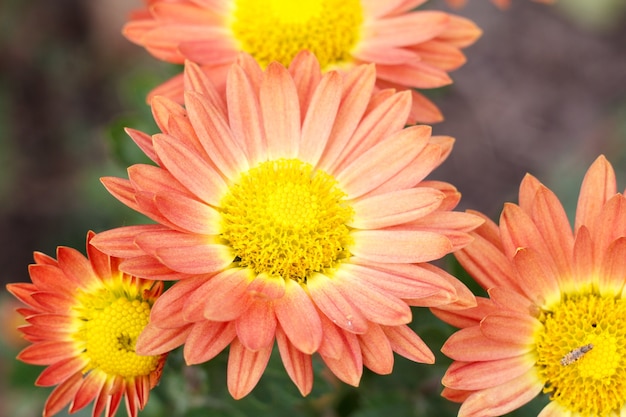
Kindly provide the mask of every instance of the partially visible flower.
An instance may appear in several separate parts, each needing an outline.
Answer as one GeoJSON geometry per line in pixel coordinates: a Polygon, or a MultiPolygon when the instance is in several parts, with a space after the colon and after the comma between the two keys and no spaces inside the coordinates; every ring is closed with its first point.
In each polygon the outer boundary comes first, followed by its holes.
{"type": "MultiPolygon", "coordinates": [[[[468,0],[446,0],[449,6],[457,9],[461,8],[465,6],[468,0]]],[[[491,0],[492,3],[501,9],[506,9],[510,7],[511,0],[491,0]]],[[[538,3],[551,4],[555,2],[555,0],[531,0],[538,3]]]]}
{"type": "Polygon", "coordinates": [[[118,271],[119,260],[105,255],[88,242],[95,236],[91,231],[87,236],[87,258],[74,249],[60,246],[57,251],[57,260],[37,252],[33,255],[36,263],[29,267],[32,283],[8,284],[7,289],[27,306],[18,310],[29,323],[20,329],[30,344],[18,355],[18,359],[30,364],[47,366],[36,381],[37,386],[57,386],[50,395],[45,405],[43,416],[53,416],[70,403],[69,412],[73,413],[94,401],[92,416],[100,416],[104,411],[107,417],[114,416],[120,403],[124,398],[128,416],[135,417],[148,401],[149,392],[159,381],[166,355],[141,356],[134,352],[138,335],[147,325],[151,307],[162,291],[162,282],[146,281],[118,271]]]}
{"type": "Polygon", "coordinates": [[[506,204],[498,226],[489,220],[475,232],[474,242],[456,254],[459,261],[488,293],[488,298],[478,297],[478,306],[458,313],[434,310],[440,318],[461,329],[449,338],[441,350],[454,360],[443,379],[445,397],[463,403],[458,416],[500,416],[520,407],[542,392],[550,395],[550,403],[539,413],[540,417],[609,416],[625,416],[626,410],[626,197],[617,191],[614,170],[602,155],[589,168],[581,188],[573,233],[564,210],[556,196],[536,179],[528,174],[521,183],[518,205],[506,204]]]}
{"type": "MultiPolygon", "coordinates": [[[[233,0],[211,1],[178,0],[145,0],[147,7],[134,13],[123,32],[128,39],[144,47],[157,58],[174,63],[183,63],[186,59],[196,62],[221,90],[225,84],[228,67],[236,60],[238,51],[248,52],[265,68],[270,62],[277,61],[287,66],[300,50],[309,50],[317,56],[323,71],[338,69],[346,70],[363,63],[375,63],[377,67],[378,88],[414,89],[428,89],[449,85],[452,81],[447,73],[464,64],[465,58],[460,49],[471,45],[482,33],[474,23],[464,18],[437,11],[410,11],[426,0],[361,1],[357,0],[302,0],[298,1],[276,0],[233,0]]],[[[413,100],[409,122],[435,123],[443,119],[439,109],[420,93],[412,89],[413,100]]],[[[166,95],[182,104],[183,78],[181,74],[158,87],[151,95],[166,95]]]]}
{"type": "Polygon", "coordinates": [[[447,137],[431,137],[428,125],[404,128],[411,104],[410,93],[386,90],[372,96],[376,76],[374,65],[363,65],[341,73],[333,71],[322,74],[313,54],[303,51],[287,69],[275,61],[263,72],[254,59],[244,53],[228,74],[225,95],[220,94],[197,65],[189,62],[184,71],[189,90],[185,93],[185,109],[161,96],[152,100],[153,112],[163,133],[151,136],[129,129],[130,136],[160,166],[136,165],[129,168],[129,179],[103,178],[104,185],[121,201],[160,224],[123,227],[99,234],[93,241],[101,250],[126,259],[120,269],[142,277],[178,280],[154,305],[150,323],[138,340],[138,352],[159,355],[184,343],[184,356],[189,365],[208,361],[230,344],[227,388],[238,399],[252,390],[263,373],[276,340],[285,369],[304,396],[311,390],[313,380],[311,355],[317,352],[338,378],[354,386],[359,384],[363,365],[380,374],[391,373],[394,351],[412,360],[430,363],[435,357],[419,337],[407,326],[412,317],[409,305],[460,308],[474,305],[474,297],[459,281],[428,263],[469,243],[469,232],[483,221],[475,215],[453,211],[461,196],[451,184],[423,179],[448,156],[454,139],[447,137]]]}

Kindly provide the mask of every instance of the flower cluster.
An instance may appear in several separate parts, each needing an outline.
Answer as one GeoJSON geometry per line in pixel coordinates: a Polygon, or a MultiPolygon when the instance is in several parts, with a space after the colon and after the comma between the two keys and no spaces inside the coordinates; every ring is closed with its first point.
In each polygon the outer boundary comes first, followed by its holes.
{"type": "Polygon", "coordinates": [[[295,3],[282,0],[145,0],[145,6],[132,14],[123,34],[161,60],[184,65],[183,72],[155,89],[147,98],[160,132],[153,135],[129,128],[126,132],[153,163],[130,165],[127,178],[105,177],[101,182],[116,199],[152,220],[150,224],[125,226],[87,235],[87,257],[68,247],[59,247],[56,260],[38,252],[29,270],[32,283],[9,284],[8,290],[26,306],[18,310],[28,323],[20,329],[29,344],[17,357],[26,363],[47,366],[35,384],[55,387],[44,408],[44,417],[53,415],[69,405],[70,414],[93,402],[93,416],[114,416],[123,399],[129,417],[136,417],[161,377],[167,354],[180,346],[187,366],[206,363],[228,348],[227,389],[235,400],[249,395],[263,375],[275,345],[287,374],[304,397],[312,391],[314,361],[320,360],[335,378],[358,387],[364,367],[378,374],[392,373],[395,354],[428,365],[436,359],[430,348],[412,329],[413,307],[427,307],[438,318],[458,328],[441,349],[453,361],[443,378],[443,397],[461,403],[459,416],[500,416],[520,407],[544,391],[552,399],[540,416],[609,416],[626,414],[626,333],[624,329],[626,281],[626,196],[617,192],[614,170],[602,156],[591,166],[583,183],[573,232],[557,196],[528,174],[520,186],[519,204],[506,204],[498,225],[481,213],[455,211],[461,195],[452,184],[427,178],[452,152],[454,138],[433,134],[429,124],[443,120],[440,110],[420,91],[452,83],[448,73],[466,62],[462,49],[474,43],[482,32],[471,20],[440,11],[414,10],[426,0],[306,0],[295,3]],[[431,262],[452,253],[489,295],[477,297],[458,279],[431,262]]]}

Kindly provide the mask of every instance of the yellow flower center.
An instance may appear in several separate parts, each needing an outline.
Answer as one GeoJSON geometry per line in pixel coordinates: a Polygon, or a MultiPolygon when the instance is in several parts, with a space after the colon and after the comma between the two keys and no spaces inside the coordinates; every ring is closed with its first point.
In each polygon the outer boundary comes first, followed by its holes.
{"type": "Polygon", "coordinates": [[[352,241],[347,223],[353,216],[353,208],[344,202],[345,193],[337,187],[337,181],[330,175],[320,170],[314,170],[311,165],[296,159],[282,159],[263,163],[243,174],[238,182],[230,187],[220,204],[223,211],[222,238],[233,248],[238,266],[253,269],[257,275],[261,273],[305,283],[312,272],[323,272],[336,266],[338,262],[350,256],[348,248],[352,241]]]}
{"type": "Polygon", "coordinates": [[[626,402],[626,300],[591,293],[569,295],[551,310],[541,313],[540,318],[544,326],[537,336],[537,351],[539,374],[545,382],[544,392],[551,393],[551,399],[573,413],[583,416],[600,416],[619,415],[626,402]]]}
{"type": "Polygon", "coordinates": [[[83,351],[83,355],[89,360],[89,366],[83,371],[99,370],[111,376],[134,377],[148,375],[157,368],[160,356],[141,356],[135,353],[135,347],[138,336],[148,323],[151,307],[154,300],[147,300],[143,299],[141,290],[135,285],[120,280],[115,282],[112,287],[102,287],[90,292],[85,292],[78,295],[79,305],[75,307],[77,328],[74,338],[83,351]]]}
{"type": "Polygon", "coordinates": [[[351,52],[360,37],[361,25],[363,21],[362,7],[359,0],[235,0],[230,26],[234,37],[239,44],[239,49],[248,52],[264,67],[272,61],[277,61],[287,66],[301,49],[314,52],[323,70],[351,61],[351,52]]]}

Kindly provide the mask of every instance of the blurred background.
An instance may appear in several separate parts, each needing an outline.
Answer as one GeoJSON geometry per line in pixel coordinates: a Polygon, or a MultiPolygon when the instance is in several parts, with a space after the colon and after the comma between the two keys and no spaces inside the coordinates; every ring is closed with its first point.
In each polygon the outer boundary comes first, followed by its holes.
{"type": "MultiPolygon", "coordinates": [[[[152,134],[157,131],[145,102],[145,93],[178,70],[149,56],[145,51],[122,38],[120,31],[129,10],[142,4],[139,0],[82,1],[78,0],[33,1],[3,0],[0,4],[0,167],[0,282],[28,281],[27,267],[35,250],[52,255],[60,244],[84,250],[85,233],[146,221],[110,196],[98,181],[101,176],[124,176],[127,165],[145,160],[122,130],[126,125],[152,134]]],[[[458,139],[450,157],[430,178],[452,182],[463,194],[461,209],[473,208],[496,219],[505,201],[516,201],[519,181],[529,171],[557,193],[571,214],[575,207],[579,185],[589,164],[602,152],[615,165],[621,186],[626,186],[626,0],[559,0],[551,7],[524,0],[512,0],[511,8],[503,12],[486,0],[469,0],[467,7],[453,12],[474,20],[485,32],[475,45],[465,50],[469,62],[451,75],[455,84],[428,93],[441,109],[447,120],[434,126],[434,134],[450,135],[458,139]]],[[[225,390],[226,355],[200,367],[185,368],[178,352],[171,354],[163,379],[141,416],[284,416],[454,416],[458,407],[439,398],[439,380],[449,362],[437,351],[453,329],[432,319],[429,312],[415,310],[414,326],[437,355],[436,366],[417,365],[398,357],[393,375],[379,376],[365,372],[361,388],[353,389],[335,381],[317,363],[314,391],[303,400],[275,357],[254,393],[242,401],[231,400],[225,390]]],[[[24,345],[15,329],[19,323],[12,300],[3,288],[0,294],[0,417],[32,417],[40,415],[49,389],[32,387],[40,368],[23,365],[13,358],[24,345]]],[[[545,399],[541,399],[515,416],[535,416],[545,399]]],[[[451,11],[443,1],[429,1],[424,8],[451,11]]],[[[91,415],[89,409],[76,415],[91,415]]]]}

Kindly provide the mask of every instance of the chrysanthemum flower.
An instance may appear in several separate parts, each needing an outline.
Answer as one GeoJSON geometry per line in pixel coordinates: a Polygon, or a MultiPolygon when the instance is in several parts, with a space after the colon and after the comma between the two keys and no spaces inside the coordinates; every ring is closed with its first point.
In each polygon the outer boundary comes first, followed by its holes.
{"type": "Polygon", "coordinates": [[[29,267],[32,283],[8,284],[8,291],[28,306],[17,310],[25,317],[28,324],[20,328],[29,344],[17,357],[28,364],[47,366],[36,381],[37,386],[57,386],[49,396],[43,412],[43,416],[53,416],[70,403],[70,413],[83,408],[93,401],[93,416],[114,416],[123,397],[129,417],[135,417],[148,401],[149,392],[159,381],[166,355],[141,356],[135,353],[135,344],[138,336],[148,322],[151,307],[162,291],[163,283],[140,279],[120,272],[118,268],[119,260],[105,255],[89,243],[93,236],[91,231],[87,237],[87,258],[74,249],[59,246],[56,260],[38,252],[34,253],[35,263],[29,267]]]}
{"type": "Polygon", "coordinates": [[[423,180],[450,152],[453,141],[450,137],[431,137],[430,126],[404,127],[411,105],[411,93],[386,90],[372,97],[376,77],[373,65],[358,66],[344,73],[332,71],[322,74],[315,56],[305,51],[287,68],[272,62],[264,73],[253,58],[244,53],[230,71],[225,95],[220,95],[195,63],[186,65],[187,89],[184,108],[162,97],[152,101],[154,116],[163,133],[152,137],[129,129],[130,135],[159,166],[137,165],[128,168],[129,180],[105,177],[104,184],[120,201],[152,218],[160,224],[130,226],[103,232],[93,242],[104,252],[127,258],[119,267],[128,273],[159,279],[181,279],[154,304],[150,323],[138,340],[138,351],[147,354],[161,354],[184,343],[184,357],[189,364],[204,363],[229,345],[228,386],[233,397],[243,397],[254,387],[266,367],[275,339],[287,372],[304,395],[310,391],[312,383],[311,355],[317,351],[331,370],[346,383],[358,385],[363,365],[383,375],[392,371],[393,351],[416,361],[430,363],[435,359],[426,345],[405,325],[411,321],[411,306],[447,305],[453,309],[474,304],[474,297],[458,280],[427,263],[469,243],[469,232],[483,221],[475,215],[451,211],[461,196],[449,183],[423,180]]]}
{"type": "MultiPolygon", "coordinates": [[[[223,90],[229,65],[236,60],[238,51],[248,52],[265,68],[270,62],[277,61],[287,66],[300,50],[309,50],[316,55],[323,71],[340,68],[348,69],[362,63],[375,63],[377,67],[378,88],[427,89],[444,86],[453,82],[447,73],[463,65],[466,59],[460,49],[470,45],[482,34],[474,23],[464,18],[437,11],[410,11],[426,0],[396,0],[382,1],[360,0],[301,0],[296,2],[281,0],[215,0],[207,1],[185,0],[145,0],[147,7],[134,13],[123,32],[128,39],[144,47],[157,58],[174,63],[182,63],[187,59],[200,64],[204,72],[223,90]]],[[[420,93],[412,90],[413,100],[409,122],[432,123],[442,121],[442,115],[437,107],[420,93]]],[[[165,95],[182,103],[183,79],[181,74],[154,90],[153,95],[165,95]]]]}
{"type": "Polygon", "coordinates": [[[459,416],[500,416],[520,407],[542,392],[549,394],[550,402],[540,413],[540,417],[571,416],[626,416],[626,248],[626,197],[617,191],[614,170],[602,155],[588,170],[581,188],[573,233],[564,210],[556,196],[536,179],[528,174],[521,183],[518,205],[506,204],[498,226],[489,220],[475,232],[475,242],[457,253],[458,260],[488,292],[489,298],[478,297],[478,307],[461,312],[435,312],[438,316],[461,329],[450,337],[443,347],[443,352],[454,360],[443,379],[445,397],[462,403],[459,416]]]}

